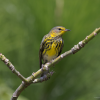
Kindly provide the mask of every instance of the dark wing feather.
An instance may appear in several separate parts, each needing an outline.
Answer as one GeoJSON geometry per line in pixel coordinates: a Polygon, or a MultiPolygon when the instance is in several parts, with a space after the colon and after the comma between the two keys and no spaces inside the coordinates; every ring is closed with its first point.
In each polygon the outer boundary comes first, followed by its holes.
{"type": "Polygon", "coordinates": [[[39,59],[40,69],[42,66],[42,53],[40,48],[39,53],[39,59]]]}
{"type": "Polygon", "coordinates": [[[44,42],[45,36],[44,36],[40,45],[39,56],[39,60],[40,68],[42,68],[42,58],[43,60],[42,55],[44,48],[44,42]]]}

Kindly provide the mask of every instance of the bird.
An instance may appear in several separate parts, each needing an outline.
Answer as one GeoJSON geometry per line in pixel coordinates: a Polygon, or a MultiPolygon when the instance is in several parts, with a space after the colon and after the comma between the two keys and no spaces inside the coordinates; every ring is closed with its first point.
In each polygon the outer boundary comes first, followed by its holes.
{"type": "MultiPolygon", "coordinates": [[[[58,57],[61,53],[63,46],[64,46],[64,42],[62,37],[63,35],[66,31],[70,31],[71,30],[64,28],[66,27],[60,26],[55,26],[57,27],[52,28],[49,33],[44,36],[41,42],[39,52],[39,58],[40,68],[42,68],[42,64],[45,64],[53,60],[58,57]]],[[[44,71],[41,76],[42,77],[48,73],[49,73],[49,69],[48,71],[44,71]]]]}

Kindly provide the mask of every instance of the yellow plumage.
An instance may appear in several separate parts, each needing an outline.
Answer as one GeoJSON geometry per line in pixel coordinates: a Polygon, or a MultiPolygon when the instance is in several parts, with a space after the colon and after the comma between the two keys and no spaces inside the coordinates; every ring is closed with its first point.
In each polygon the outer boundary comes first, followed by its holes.
{"type": "MultiPolygon", "coordinates": [[[[64,42],[63,44],[63,42],[62,35],[67,31],[71,31],[61,26],[56,26],[58,27],[54,27],[48,34],[44,36],[40,45],[39,55],[40,65],[40,69],[42,66],[42,61],[43,59],[43,64],[44,64],[54,59],[58,56],[59,56],[62,50],[64,42]]],[[[40,76],[44,76],[43,75],[48,73],[50,71],[46,71],[40,76]]]]}

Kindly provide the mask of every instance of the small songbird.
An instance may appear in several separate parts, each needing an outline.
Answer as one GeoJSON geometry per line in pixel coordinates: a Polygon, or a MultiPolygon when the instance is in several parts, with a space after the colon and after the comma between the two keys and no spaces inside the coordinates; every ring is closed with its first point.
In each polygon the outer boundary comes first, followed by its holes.
{"type": "MultiPolygon", "coordinates": [[[[64,43],[62,37],[62,36],[66,31],[70,31],[71,30],[64,28],[66,27],[59,26],[57,26],[52,29],[51,30],[48,34],[44,36],[40,45],[39,56],[40,68],[42,68],[42,61],[43,63],[44,64],[51,61],[52,60],[59,56],[62,50],[64,43]]],[[[41,76],[42,78],[45,74],[49,73],[49,69],[48,71],[44,71],[42,75],[41,76]]]]}

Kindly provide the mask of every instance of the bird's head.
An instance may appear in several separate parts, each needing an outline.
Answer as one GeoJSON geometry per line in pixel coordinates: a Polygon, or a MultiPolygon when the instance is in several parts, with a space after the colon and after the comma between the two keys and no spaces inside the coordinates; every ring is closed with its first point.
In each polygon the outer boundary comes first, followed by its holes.
{"type": "Polygon", "coordinates": [[[62,36],[66,31],[70,31],[71,30],[64,28],[66,27],[59,26],[57,26],[52,29],[51,30],[49,33],[52,37],[62,36]]]}

